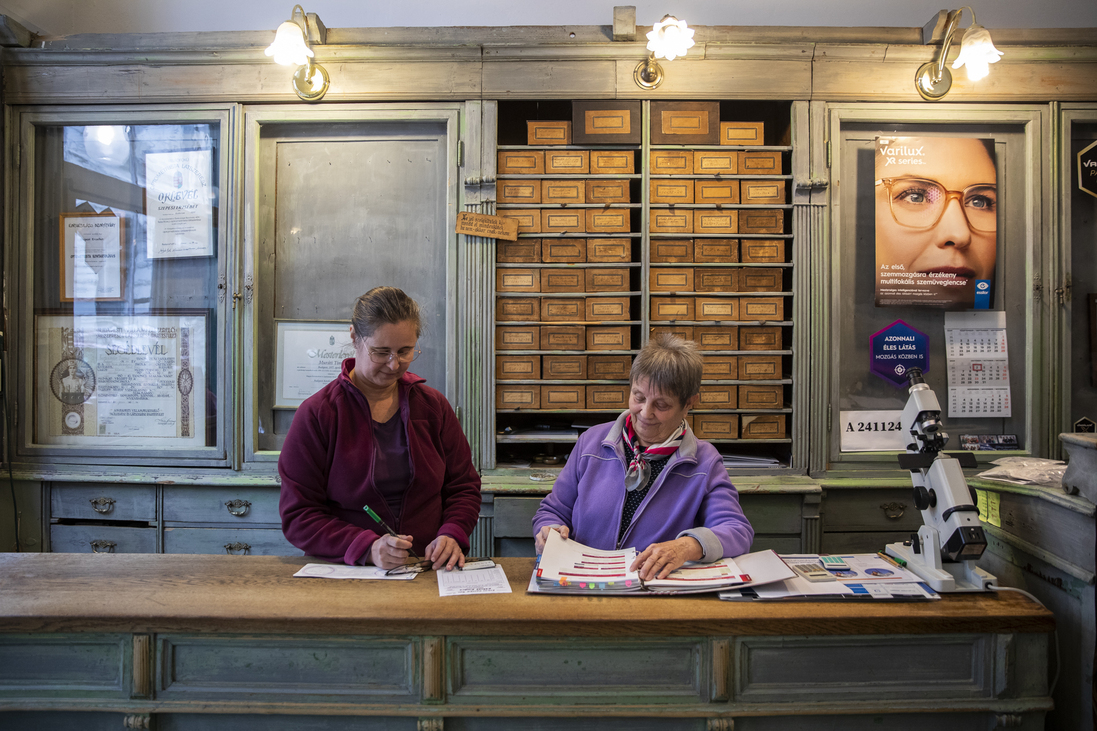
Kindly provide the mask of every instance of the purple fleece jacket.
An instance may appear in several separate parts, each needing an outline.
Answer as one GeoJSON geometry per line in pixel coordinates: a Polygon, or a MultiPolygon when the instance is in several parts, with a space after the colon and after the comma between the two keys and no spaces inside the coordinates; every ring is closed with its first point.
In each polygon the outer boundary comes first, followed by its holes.
{"type": "Polygon", "coordinates": [[[534,535],[546,525],[567,525],[574,540],[597,549],[634,547],[642,551],[653,543],[668,541],[688,534],[700,542],[705,554],[703,560],[710,562],[747,553],[755,533],[740,507],[737,493],[729,478],[719,453],[710,443],[697,439],[689,429],[681,445],[649,490],[618,545],[617,541],[625,497],[624,477],[627,465],[621,440],[625,412],[616,421],[590,428],[581,436],[547,497],[542,502],[533,519],[534,535]]]}
{"type": "Polygon", "coordinates": [[[452,536],[466,552],[480,509],[480,478],[473,465],[470,448],[453,410],[442,393],[426,385],[423,378],[407,372],[399,379],[400,417],[406,428],[412,474],[399,514],[394,515],[371,479],[374,450],[372,423],[368,401],[348,378],[356,360],[350,357],[343,362],[341,375],[299,406],[277,462],[281,480],[280,509],[283,531],[289,541],[310,556],[353,564],[364,564],[373,543],[385,531],[368,517],[362,507],[367,504],[400,534],[412,534],[414,551],[421,557],[427,545],[439,535],[452,536]]]}

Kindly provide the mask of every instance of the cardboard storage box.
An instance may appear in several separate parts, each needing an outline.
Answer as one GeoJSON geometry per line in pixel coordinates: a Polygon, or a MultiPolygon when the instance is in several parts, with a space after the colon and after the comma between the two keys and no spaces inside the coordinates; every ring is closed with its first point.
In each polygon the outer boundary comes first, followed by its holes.
{"type": "Polygon", "coordinates": [[[620,380],[629,378],[632,360],[631,356],[625,355],[615,355],[611,356],[587,356],[587,377],[593,380],[620,380]]]}
{"type": "Polygon", "coordinates": [[[651,267],[650,272],[649,290],[653,292],[694,292],[694,269],[687,267],[665,268],[651,267]]]}
{"type": "Polygon", "coordinates": [[[782,174],[782,166],[781,151],[740,151],[738,165],[740,175],[777,175],[782,174]]]}
{"type": "Polygon", "coordinates": [[[782,371],[782,355],[744,355],[739,357],[739,380],[781,380],[783,376],[782,371]]]}
{"type": "Polygon", "coordinates": [[[720,145],[764,145],[764,122],[720,122],[720,145]]]}
{"type": "Polygon", "coordinates": [[[730,355],[702,355],[703,365],[703,369],[702,376],[704,380],[738,380],[738,356],[730,355]]]}
{"type": "Polygon", "coordinates": [[[675,325],[671,326],[652,326],[649,330],[651,340],[662,334],[670,334],[686,340],[694,340],[695,327],[691,326],[686,326],[675,325]]]}
{"type": "Polygon", "coordinates": [[[740,203],[740,180],[696,180],[694,202],[698,204],[719,205],[736,204],[740,203]]]}
{"type": "Polygon", "coordinates": [[[630,209],[624,208],[602,208],[598,209],[588,208],[585,212],[585,231],[589,233],[626,233],[631,231],[631,218],[630,209]]]}
{"type": "Polygon", "coordinates": [[[739,336],[740,343],[739,349],[748,351],[759,350],[783,350],[783,328],[772,326],[765,327],[743,327],[739,336]]]}
{"type": "Polygon", "coordinates": [[[733,175],[738,173],[739,152],[731,150],[696,150],[694,153],[693,174],[722,175],[733,175]]]}
{"type": "Polygon", "coordinates": [[[565,269],[547,268],[541,271],[541,287],[543,292],[550,293],[585,292],[585,284],[582,270],[569,268],[565,269]]]}
{"type": "Polygon", "coordinates": [[[564,205],[585,203],[585,181],[579,180],[541,180],[541,202],[545,204],[559,204],[564,205]]]}
{"type": "Polygon", "coordinates": [[[762,414],[760,415],[742,415],[741,420],[742,426],[740,439],[782,439],[786,438],[785,414],[762,414]]]}
{"type": "Polygon", "coordinates": [[[694,210],[685,208],[671,208],[669,209],[651,209],[649,229],[651,233],[693,233],[694,210]]]}
{"type": "Polygon", "coordinates": [[[581,385],[563,384],[555,384],[551,385],[541,385],[540,390],[540,409],[545,410],[565,409],[571,410],[584,408],[586,399],[586,387],[581,385]]]}
{"type": "Polygon", "coordinates": [[[618,411],[628,408],[629,394],[629,386],[625,384],[614,384],[612,385],[587,385],[586,390],[586,408],[590,410],[611,410],[618,411]]]}
{"type": "Polygon", "coordinates": [[[698,263],[735,263],[739,261],[739,239],[732,239],[703,238],[696,240],[694,248],[694,261],[698,263]]]}
{"type": "Polygon", "coordinates": [[[715,385],[703,383],[700,388],[700,398],[697,405],[697,410],[720,409],[737,409],[737,387],[732,385],[715,385]]]}
{"type": "Polygon", "coordinates": [[[720,439],[738,439],[738,414],[714,414],[697,412],[692,414],[693,420],[691,427],[698,438],[709,440],[720,439]]]}
{"type": "Polygon", "coordinates": [[[622,350],[631,350],[631,343],[630,326],[593,326],[586,328],[586,350],[591,351],[622,350]]]}
{"type": "Polygon", "coordinates": [[[587,179],[585,183],[585,197],[587,203],[595,204],[630,203],[629,180],[611,179],[587,179]]]}
{"type": "Polygon", "coordinates": [[[540,309],[540,321],[545,322],[582,322],[584,318],[584,298],[542,298],[540,309]]]}
{"type": "Polygon", "coordinates": [[[588,268],[584,271],[585,291],[590,292],[630,292],[630,271],[626,268],[588,268]]]}
{"type": "Polygon", "coordinates": [[[739,270],[739,292],[779,292],[784,290],[783,277],[783,268],[770,268],[750,267],[739,270]]]}
{"type": "Polygon", "coordinates": [[[589,174],[589,152],[585,150],[544,150],[545,160],[544,174],[589,174]]]}
{"type": "Polygon", "coordinates": [[[514,174],[543,174],[545,170],[545,160],[544,151],[524,150],[498,151],[497,174],[501,175],[514,174]]]}
{"type": "Polygon", "coordinates": [[[567,145],[572,143],[572,125],[571,121],[547,120],[528,120],[527,125],[527,145],[567,145]]]}
{"type": "Polygon", "coordinates": [[[699,267],[694,270],[694,279],[697,292],[737,292],[739,278],[741,274],[738,269],[727,267],[699,267]]]}
{"type": "Polygon", "coordinates": [[[631,150],[591,150],[589,155],[590,175],[630,175],[635,173],[635,152],[631,150]]]}
{"type": "Polygon", "coordinates": [[[497,268],[496,273],[496,292],[540,292],[540,279],[541,269],[497,268]]]}
{"type": "Polygon", "coordinates": [[[496,321],[539,321],[540,297],[501,297],[496,300],[496,321]]]}
{"type": "Polygon", "coordinates": [[[541,250],[543,263],[572,263],[585,262],[587,254],[587,240],[583,238],[545,238],[542,242],[541,250]]]}
{"type": "Polygon", "coordinates": [[[630,314],[629,297],[587,297],[585,303],[585,316],[587,321],[592,322],[615,321],[627,321],[631,319],[630,314]]]}
{"type": "Polygon", "coordinates": [[[520,180],[506,179],[497,181],[497,202],[501,204],[522,204],[529,205],[541,203],[541,181],[524,179],[520,180]]]}
{"type": "Polygon", "coordinates": [[[640,101],[572,101],[573,140],[575,144],[641,144],[641,122],[640,101]]]}
{"type": "Polygon", "coordinates": [[[587,356],[579,355],[544,355],[542,359],[542,377],[547,380],[585,380],[587,376],[587,356]]]}
{"type": "Polygon", "coordinates": [[[696,321],[739,321],[740,307],[738,298],[718,297],[696,297],[696,321]]]}
{"type": "Polygon", "coordinates": [[[589,238],[587,248],[587,261],[598,263],[625,262],[631,261],[632,240],[627,238],[589,238]]]}
{"type": "Polygon", "coordinates": [[[498,216],[514,219],[518,221],[518,233],[540,233],[541,227],[541,209],[499,209],[498,216]]]}
{"type": "Polygon", "coordinates": [[[738,385],[738,401],[740,409],[776,409],[784,407],[784,385],[738,385]]]}
{"type": "Polygon", "coordinates": [[[693,152],[689,150],[653,150],[650,154],[650,174],[655,175],[689,175],[693,173],[693,152]]]}
{"type": "Polygon", "coordinates": [[[540,350],[540,326],[496,326],[495,331],[495,349],[500,350],[540,350]]]}
{"type": "Polygon", "coordinates": [[[496,356],[496,380],[539,380],[541,376],[541,357],[536,355],[508,355],[504,356],[496,356]]]}
{"type": "Polygon", "coordinates": [[[744,234],[765,234],[782,233],[784,229],[784,211],[780,209],[741,209],[739,213],[739,225],[738,232],[744,234]]]}
{"type": "Polygon", "coordinates": [[[718,144],[720,132],[720,104],[716,102],[652,101],[650,107],[651,121],[650,140],[652,144],[681,144],[685,145],[708,144],[718,144]]]}
{"type": "Polygon", "coordinates": [[[736,210],[706,209],[699,209],[694,212],[694,219],[693,232],[697,234],[726,234],[739,232],[738,220],[741,212],[736,210]]]}
{"type": "Polygon", "coordinates": [[[694,239],[669,239],[665,240],[653,239],[650,243],[650,257],[652,263],[683,263],[694,262],[694,239]]]}
{"type": "Polygon", "coordinates": [[[517,409],[528,409],[535,410],[540,408],[540,386],[534,385],[496,385],[496,408],[500,410],[517,409]]]}
{"type": "Polygon", "coordinates": [[[546,233],[585,233],[585,221],[583,209],[541,209],[540,214],[541,218],[540,231],[546,233]]]}
{"type": "Polygon", "coordinates": [[[545,351],[566,350],[576,350],[580,351],[586,349],[586,327],[582,325],[564,325],[556,326],[542,325],[540,329],[540,349],[545,351]]]}
{"type": "Polygon", "coordinates": [[[701,351],[739,350],[740,333],[738,326],[697,326],[695,330],[695,335],[694,339],[701,351]]]}
{"type": "Polygon", "coordinates": [[[690,297],[654,297],[650,298],[651,307],[650,318],[653,321],[672,321],[676,320],[691,321],[695,320],[694,313],[694,299],[690,297]]]}
{"type": "Polygon", "coordinates": [[[690,179],[668,178],[651,179],[650,186],[650,202],[654,204],[694,204],[694,181],[690,179]]]}
{"type": "Polygon", "coordinates": [[[786,188],[784,180],[743,180],[740,184],[740,190],[741,204],[786,204],[786,188]]]}
{"type": "Polygon", "coordinates": [[[496,261],[502,263],[541,263],[541,238],[521,238],[515,241],[496,240],[496,261]]]}
{"type": "Polygon", "coordinates": [[[784,320],[784,297],[742,297],[740,301],[740,319],[744,321],[754,321],[759,322],[784,320]]]}
{"type": "Polygon", "coordinates": [[[772,240],[760,239],[745,239],[741,242],[740,251],[742,263],[785,263],[785,240],[781,239],[772,240]]]}

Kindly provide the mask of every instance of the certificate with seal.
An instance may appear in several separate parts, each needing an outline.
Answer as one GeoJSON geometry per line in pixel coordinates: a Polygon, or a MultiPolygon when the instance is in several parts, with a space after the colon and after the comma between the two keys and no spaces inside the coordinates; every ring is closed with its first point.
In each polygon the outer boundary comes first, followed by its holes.
{"type": "Polygon", "coordinates": [[[90,213],[60,213],[60,300],[67,302],[78,300],[123,300],[124,250],[122,244],[122,219],[114,213],[105,212],[100,214],[90,213]]]}
{"type": "Polygon", "coordinates": [[[213,256],[213,200],[211,150],[201,150],[149,153],[145,156],[147,252],[148,259],[198,257],[213,256]]]}
{"type": "Polygon", "coordinates": [[[274,408],[297,408],[304,400],[318,391],[338,376],[344,359],[354,357],[354,350],[349,331],[349,322],[322,322],[276,321],[277,348],[276,367],[276,391],[274,408]]]}
{"type": "Polygon", "coordinates": [[[36,396],[35,442],[49,445],[192,448],[206,445],[206,313],[170,315],[104,316],[39,315],[36,319],[36,396]]]}

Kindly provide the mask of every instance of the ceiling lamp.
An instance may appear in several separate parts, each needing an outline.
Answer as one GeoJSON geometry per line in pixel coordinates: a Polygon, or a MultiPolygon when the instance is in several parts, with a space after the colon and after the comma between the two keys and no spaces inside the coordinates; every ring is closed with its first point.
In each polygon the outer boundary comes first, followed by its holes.
{"type": "Polygon", "coordinates": [[[685,55],[688,49],[694,45],[694,30],[687,27],[687,23],[667,14],[662,20],[654,25],[651,31],[647,33],[648,43],[649,56],[637,66],[634,72],[634,79],[641,88],[650,90],[659,86],[663,79],[663,69],[655,59],[673,60],[677,57],[685,55]]]}

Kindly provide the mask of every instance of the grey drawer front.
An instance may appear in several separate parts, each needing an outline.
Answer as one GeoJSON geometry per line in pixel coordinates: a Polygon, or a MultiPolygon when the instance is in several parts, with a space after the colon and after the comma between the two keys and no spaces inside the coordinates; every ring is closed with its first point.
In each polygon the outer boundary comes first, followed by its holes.
{"type": "MultiPolygon", "coordinates": [[[[373,716],[316,716],[261,714],[246,714],[172,713],[168,714],[157,714],[155,728],[159,731],[416,731],[420,728],[417,717],[373,716]]],[[[123,728],[120,721],[111,731],[123,728]]],[[[447,718],[445,728],[450,729],[451,720],[447,718]]]]}
{"type": "Polygon", "coordinates": [[[824,524],[827,531],[897,531],[916,532],[923,523],[920,511],[914,506],[912,488],[889,489],[829,489],[825,491],[822,506],[824,524]]]}
{"type": "Polygon", "coordinates": [[[155,487],[150,485],[126,485],[104,484],[99,485],[55,484],[51,487],[51,518],[156,521],[156,504],[155,487]]]}
{"type": "Polygon", "coordinates": [[[50,529],[51,548],[52,552],[65,552],[88,553],[94,552],[109,553],[156,553],[156,529],[105,525],[52,525],[50,529]],[[95,547],[92,542],[98,542],[95,547]]]}
{"type": "Polygon", "coordinates": [[[134,650],[130,635],[90,635],[70,634],[66,635],[0,635],[0,698],[68,698],[99,697],[128,698],[130,687],[130,662],[134,650]]]}
{"type": "Polygon", "coordinates": [[[280,529],[216,528],[183,528],[173,527],[164,529],[164,553],[197,554],[231,554],[254,555],[300,556],[304,553],[288,542],[280,529]]]}
{"type": "Polygon", "coordinates": [[[494,533],[497,538],[504,537],[532,538],[533,533],[532,524],[532,518],[539,506],[542,498],[538,497],[497,497],[494,501],[494,533]]]}
{"type": "Polygon", "coordinates": [[[224,487],[181,487],[165,486],[163,490],[163,514],[165,522],[192,523],[265,524],[281,524],[278,509],[279,492],[278,488],[224,487]]]}
{"type": "Polygon", "coordinates": [[[757,534],[800,534],[802,518],[802,496],[789,494],[773,494],[767,495],[757,494],[741,495],[739,497],[741,507],[757,534]]]}

